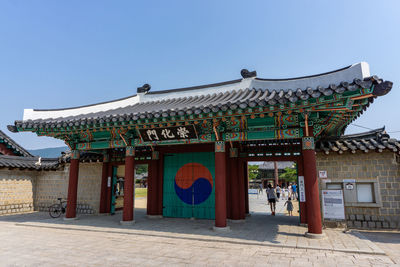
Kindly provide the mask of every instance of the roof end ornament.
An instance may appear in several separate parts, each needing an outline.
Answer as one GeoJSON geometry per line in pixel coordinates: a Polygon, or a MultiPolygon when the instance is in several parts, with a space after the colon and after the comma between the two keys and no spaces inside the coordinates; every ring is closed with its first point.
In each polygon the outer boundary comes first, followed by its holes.
{"type": "Polygon", "coordinates": [[[7,128],[10,132],[17,133],[18,131],[17,127],[14,125],[7,125],[7,128]]]}
{"type": "Polygon", "coordinates": [[[151,87],[150,85],[146,83],[146,85],[145,83],[142,87],[138,87],[137,90],[138,95],[139,93],[143,93],[146,94],[149,90],[150,92],[151,87]]]}
{"type": "Polygon", "coordinates": [[[372,76],[371,79],[373,81],[374,87],[373,91],[373,95],[377,96],[381,96],[385,95],[390,92],[393,86],[393,82],[389,81],[384,81],[375,76],[372,76]]]}
{"type": "Polygon", "coordinates": [[[241,75],[244,79],[248,78],[252,78],[257,76],[257,72],[255,71],[253,71],[251,72],[246,69],[242,69],[241,71],[241,75]]]}

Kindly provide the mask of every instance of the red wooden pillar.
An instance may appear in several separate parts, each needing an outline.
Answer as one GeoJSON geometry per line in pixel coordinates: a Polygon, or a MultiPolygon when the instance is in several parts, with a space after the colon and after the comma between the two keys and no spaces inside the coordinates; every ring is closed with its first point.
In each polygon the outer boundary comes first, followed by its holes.
{"type": "Polygon", "coordinates": [[[135,171],[134,167],[135,167],[134,161],[135,151],[133,146],[126,147],[125,165],[125,169],[124,192],[124,198],[123,215],[122,219],[121,224],[130,224],[134,223],[134,175],[135,171]]]}
{"type": "MultiPolygon", "coordinates": [[[[299,195],[299,200],[300,218],[300,223],[302,224],[306,224],[307,222],[307,215],[306,202],[302,202],[300,201],[300,197],[299,195]]],[[[304,177],[303,159],[302,158],[299,160],[297,160],[297,173],[298,177],[302,176],[304,177]]],[[[298,187],[300,187],[300,183],[299,182],[298,187]]]]}
{"type": "Polygon", "coordinates": [[[248,188],[247,190],[245,184],[247,184],[247,164],[241,160],[237,159],[238,169],[238,188],[239,196],[238,194],[239,200],[239,219],[244,220],[246,216],[246,206],[248,203],[246,204],[246,201],[248,202],[248,199],[246,200],[246,196],[248,197],[248,188]]]}
{"type": "Polygon", "coordinates": [[[65,218],[68,220],[69,219],[75,219],[76,217],[77,194],[78,185],[79,163],[79,154],[80,156],[79,150],[72,150],[71,152],[71,156],[69,174],[69,181],[68,190],[67,205],[66,214],[65,218]]]}
{"type": "Polygon", "coordinates": [[[322,225],[320,205],[319,193],[317,177],[316,160],[315,149],[315,144],[314,137],[302,137],[302,152],[304,167],[305,186],[306,204],[308,231],[309,236],[317,236],[322,234],[322,225]]]}
{"type": "Polygon", "coordinates": [[[228,153],[226,153],[226,173],[227,179],[226,183],[227,205],[227,218],[229,219],[233,219],[232,216],[232,198],[233,200],[232,191],[232,187],[233,179],[231,169],[232,164],[231,159],[228,155],[228,153]]]}
{"type": "Polygon", "coordinates": [[[157,151],[153,151],[152,154],[152,159],[149,165],[148,166],[148,182],[147,207],[147,215],[152,216],[157,216],[158,214],[158,205],[157,201],[158,197],[158,164],[159,152],[157,151]]]}
{"type": "Polygon", "coordinates": [[[108,174],[109,164],[110,166],[109,160],[109,156],[108,154],[104,154],[103,157],[102,174],[101,187],[100,202],[99,213],[107,213],[107,190],[108,174]]]}
{"type": "Polygon", "coordinates": [[[158,176],[157,183],[157,215],[163,215],[163,182],[164,162],[164,154],[160,152],[159,156],[158,165],[158,173],[157,178],[158,176]]]}
{"type": "Polygon", "coordinates": [[[240,180],[241,176],[239,172],[238,160],[235,156],[234,158],[230,158],[231,163],[230,167],[231,171],[231,192],[232,196],[231,200],[232,200],[231,204],[232,214],[232,219],[235,220],[240,220],[240,199],[240,180]]]}
{"type": "Polygon", "coordinates": [[[154,209],[155,211],[154,207],[156,202],[156,200],[154,197],[154,186],[155,174],[156,174],[153,161],[151,161],[148,165],[148,169],[147,188],[147,211],[146,209],[147,215],[151,215],[150,216],[155,214],[154,209]]]}
{"type": "Polygon", "coordinates": [[[219,230],[230,229],[227,227],[226,212],[226,164],[225,145],[225,141],[216,141],[215,144],[215,223],[214,230],[219,230]]]}

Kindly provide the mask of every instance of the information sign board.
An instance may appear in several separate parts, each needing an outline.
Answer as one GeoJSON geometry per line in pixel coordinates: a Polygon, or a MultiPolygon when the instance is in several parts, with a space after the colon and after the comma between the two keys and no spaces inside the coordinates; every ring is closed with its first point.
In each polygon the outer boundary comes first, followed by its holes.
{"type": "Polygon", "coordinates": [[[305,191],[305,189],[304,176],[299,176],[298,179],[299,187],[298,185],[299,193],[299,201],[302,202],[306,202],[305,191]]]}
{"type": "Polygon", "coordinates": [[[257,189],[248,189],[248,193],[251,194],[258,194],[259,190],[257,189]]]}
{"type": "Polygon", "coordinates": [[[324,219],[333,220],[344,220],[345,218],[344,207],[343,195],[343,191],[341,190],[322,190],[323,215],[324,219]]]}
{"type": "Polygon", "coordinates": [[[322,170],[320,171],[319,172],[319,178],[323,178],[322,179],[329,177],[327,175],[327,171],[326,170],[322,170]]]}

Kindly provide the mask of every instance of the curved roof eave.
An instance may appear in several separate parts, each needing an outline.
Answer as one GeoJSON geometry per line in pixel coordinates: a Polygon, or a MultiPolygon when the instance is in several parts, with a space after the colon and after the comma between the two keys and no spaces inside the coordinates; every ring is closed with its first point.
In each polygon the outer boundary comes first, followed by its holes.
{"type": "Polygon", "coordinates": [[[160,101],[181,97],[192,97],[208,95],[254,88],[254,89],[284,91],[300,89],[323,87],[327,88],[332,84],[339,84],[342,82],[352,83],[356,79],[364,80],[363,79],[370,76],[368,63],[363,62],[333,71],[316,75],[295,78],[283,79],[275,79],[247,78],[212,84],[190,87],[137,94],[129,97],[111,101],[71,108],[57,109],[24,109],[23,121],[32,120],[43,120],[57,118],[63,118],[84,115],[90,117],[90,114],[132,106],[136,104],[149,102],[160,101]]]}

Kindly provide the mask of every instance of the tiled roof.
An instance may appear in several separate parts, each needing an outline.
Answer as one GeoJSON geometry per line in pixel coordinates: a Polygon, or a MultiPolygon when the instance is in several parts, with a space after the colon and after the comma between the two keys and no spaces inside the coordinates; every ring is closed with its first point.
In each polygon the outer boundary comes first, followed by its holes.
{"type": "Polygon", "coordinates": [[[12,139],[8,136],[2,131],[0,129],[0,143],[2,143],[4,144],[12,150],[13,150],[16,155],[20,155],[26,157],[32,157],[32,156],[29,152],[19,145],[12,139]]]}
{"type": "Polygon", "coordinates": [[[56,157],[56,159],[42,158],[39,161],[39,157],[24,157],[16,156],[0,155],[0,168],[15,168],[24,169],[47,170],[54,170],[58,168],[59,166],[59,161],[56,157]]]}
{"type": "MultiPolygon", "coordinates": [[[[79,158],[81,163],[94,162],[102,162],[103,160],[103,155],[102,153],[90,152],[82,151],[81,153],[80,151],[80,156],[79,158]]],[[[60,157],[60,161],[64,163],[69,163],[71,159],[71,152],[66,152],[68,153],[62,153],[64,154],[60,157]]]]}
{"type": "Polygon", "coordinates": [[[127,98],[93,105],[67,109],[47,110],[25,110],[23,121],[16,121],[14,126],[9,126],[10,131],[17,131],[16,127],[24,129],[55,128],[88,125],[94,125],[98,123],[125,121],[135,121],[139,119],[167,117],[179,115],[186,115],[241,109],[248,107],[264,106],[289,103],[336,94],[342,94],[347,91],[354,91],[361,88],[370,88],[374,85],[373,95],[377,96],[385,94],[392,88],[392,82],[384,81],[375,76],[370,76],[367,63],[360,63],[332,72],[319,75],[289,79],[261,79],[253,77],[216,84],[186,88],[143,93],[127,98]]]}
{"type": "Polygon", "coordinates": [[[374,151],[381,152],[385,150],[399,153],[400,149],[400,143],[398,140],[390,138],[390,136],[385,132],[384,128],[380,128],[372,131],[356,134],[349,135],[345,135],[338,138],[332,138],[321,140],[317,143],[316,147],[317,151],[323,152],[328,155],[331,152],[336,152],[341,154],[347,152],[356,153],[357,151],[361,151],[365,152],[374,151]]]}
{"type": "MultiPolygon", "coordinates": [[[[294,162],[288,161],[277,161],[277,168],[280,169],[291,168],[293,166],[294,162]]],[[[274,162],[272,161],[266,161],[268,162],[263,162],[263,164],[259,166],[259,169],[270,170],[274,170],[274,162]]]]}

